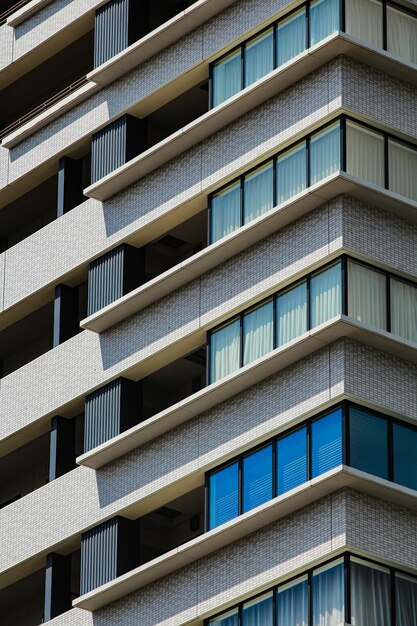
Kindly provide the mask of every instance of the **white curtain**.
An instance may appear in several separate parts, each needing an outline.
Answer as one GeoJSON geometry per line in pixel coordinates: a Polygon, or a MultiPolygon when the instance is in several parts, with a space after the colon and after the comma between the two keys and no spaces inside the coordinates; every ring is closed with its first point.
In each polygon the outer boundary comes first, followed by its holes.
{"type": "Polygon", "coordinates": [[[346,32],[354,37],[367,42],[378,48],[383,48],[383,8],[381,0],[345,0],[346,4],[346,32]]]}
{"type": "Polygon", "coordinates": [[[217,331],[211,335],[210,346],[210,358],[211,364],[210,371],[211,375],[210,377],[212,383],[226,376],[239,368],[240,364],[240,320],[236,320],[217,331]]]}
{"type": "Polygon", "coordinates": [[[384,274],[372,270],[359,264],[349,261],[348,264],[348,315],[355,319],[382,329],[386,329],[387,320],[386,315],[387,304],[386,295],[386,278],[384,274]]]}
{"type": "Polygon", "coordinates": [[[278,67],[292,59],[306,49],[306,13],[304,8],[289,17],[280,21],[278,25],[277,34],[277,55],[278,67]]]}
{"type": "Polygon", "coordinates": [[[352,626],[390,626],[390,579],[389,572],[381,568],[371,567],[358,562],[352,558],[351,561],[351,620],[352,626]]]}
{"type": "Polygon", "coordinates": [[[397,619],[396,626],[408,626],[417,624],[417,580],[396,573],[395,584],[396,582],[396,613],[397,619]]]}
{"type": "Polygon", "coordinates": [[[248,86],[273,70],[273,28],[252,40],[245,46],[244,79],[244,87],[248,86]]]}
{"type": "Polygon", "coordinates": [[[271,592],[259,598],[258,598],[243,605],[242,614],[242,626],[272,626],[273,622],[273,593],[271,592]]]}
{"type": "Polygon", "coordinates": [[[310,287],[310,296],[311,328],[319,325],[341,313],[341,295],[342,291],[341,276],[341,263],[337,264],[311,278],[310,287]]]}
{"type": "Polygon", "coordinates": [[[243,361],[244,365],[251,362],[273,350],[273,300],[247,314],[243,317],[243,361]]]}
{"type": "Polygon", "coordinates": [[[339,0],[314,0],[310,5],[310,46],[311,46],[333,33],[339,30],[339,0]]]}
{"type": "Polygon", "coordinates": [[[308,626],[308,583],[307,578],[293,582],[289,585],[284,586],[278,589],[277,600],[277,626],[308,626]]]}
{"type": "Polygon", "coordinates": [[[393,140],[389,140],[389,189],[412,200],[417,201],[417,150],[411,148],[393,140]]]}
{"type": "Polygon", "coordinates": [[[215,242],[240,227],[241,223],[241,198],[240,183],[239,181],[213,197],[211,203],[211,243],[215,242]]]}
{"type": "Polygon", "coordinates": [[[244,223],[248,222],[269,210],[273,207],[273,164],[270,162],[245,177],[244,182],[244,223]]]}
{"type": "MultiPolygon", "coordinates": [[[[313,626],[344,626],[344,570],[343,563],[329,566],[313,573],[313,626]]],[[[366,626],[383,626],[377,622],[366,626]]]]}
{"type": "Polygon", "coordinates": [[[366,180],[380,186],[384,187],[384,139],[382,135],[371,131],[360,125],[347,121],[347,136],[346,140],[347,144],[347,172],[355,176],[366,180]]]}
{"type": "Polygon", "coordinates": [[[214,619],[209,621],[210,626],[238,626],[239,620],[238,609],[236,608],[221,615],[214,619]]]}
{"type": "Polygon", "coordinates": [[[305,282],[281,295],[277,298],[277,318],[278,346],[283,345],[307,331],[307,287],[305,282]]]}
{"type": "Polygon", "coordinates": [[[316,134],[311,138],[310,147],[310,184],[312,185],[332,174],[340,169],[340,126],[338,121],[337,123],[316,134]]]}
{"type": "Polygon", "coordinates": [[[388,6],[387,9],[387,49],[402,58],[413,63],[417,64],[417,18],[407,13],[388,6]]]}
{"type": "Polygon", "coordinates": [[[241,72],[241,55],[240,49],[213,66],[213,78],[212,82],[213,88],[213,107],[221,103],[242,89],[241,72]]]}
{"type": "Polygon", "coordinates": [[[398,280],[391,279],[391,331],[396,335],[417,343],[417,288],[398,280]]]}
{"type": "Polygon", "coordinates": [[[277,164],[277,177],[278,205],[284,202],[298,193],[306,189],[306,144],[303,142],[278,157],[277,164]]]}

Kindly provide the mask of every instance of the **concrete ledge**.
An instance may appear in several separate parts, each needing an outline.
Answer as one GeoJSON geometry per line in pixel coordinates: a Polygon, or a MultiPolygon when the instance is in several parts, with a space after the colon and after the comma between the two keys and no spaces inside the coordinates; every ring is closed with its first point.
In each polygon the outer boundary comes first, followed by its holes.
{"type": "Polygon", "coordinates": [[[340,466],[242,515],[125,574],[108,583],[97,588],[73,601],[73,606],[90,611],[94,611],[113,602],[146,585],[220,549],[225,546],[316,501],[337,490],[347,486],[372,496],[378,497],[400,506],[404,506],[414,511],[417,511],[417,492],[346,466],[340,466]]]}
{"type": "Polygon", "coordinates": [[[52,2],[54,0],[32,0],[28,4],[22,7],[16,11],[7,18],[7,24],[12,27],[16,27],[17,26],[52,2]]]}
{"type": "Polygon", "coordinates": [[[301,336],[285,345],[274,350],[263,357],[243,367],[226,377],[216,382],[135,426],[77,458],[78,464],[97,469],[147,442],[170,430],[242,391],[272,374],[283,369],[323,347],[342,337],[349,337],[357,341],[417,364],[417,344],[401,339],[390,333],[379,330],[345,316],[340,315],[301,336]]]}
{"type": "Polygon", "coordinates": [[[231,233],[224,238],[208,246],[196,254],[151,280],[81,321],[80,327],[100,333],[197,277],[218,265],[267,236],[340,194],[348,194],[366,203],[372,204],[417,224],[417,203],[372,184],[361,180],[343,172],[337,172],[291,199],[231,233]]]}

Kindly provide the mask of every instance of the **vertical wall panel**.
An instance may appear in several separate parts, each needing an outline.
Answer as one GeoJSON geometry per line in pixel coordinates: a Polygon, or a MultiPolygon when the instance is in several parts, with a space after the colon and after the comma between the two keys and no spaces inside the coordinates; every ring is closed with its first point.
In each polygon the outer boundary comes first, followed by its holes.
{"type": "Polygon", "coordinates": [[[95,23],[94,62],[94,67],[98,66],[106,61],[124,49],[129,45],[128,36],[129,8],[129,0],[112,0],[96,11],[95,23]]]}
{"type": "Polygon", "coordinates": [[[114,301],[123,295],[123,278],[124,256],[123,246],[119,246],[96,260],[90,264],[88,276],[88,316],[92,314],[114,301]]]}

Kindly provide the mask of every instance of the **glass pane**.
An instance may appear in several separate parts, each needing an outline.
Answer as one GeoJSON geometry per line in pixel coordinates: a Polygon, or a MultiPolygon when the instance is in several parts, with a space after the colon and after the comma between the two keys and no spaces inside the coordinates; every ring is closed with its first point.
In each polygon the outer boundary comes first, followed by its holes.
{"type": "Polygon", "coordinates": [[[272,626],[273,622],[273,595],[272,592],[264,595],[244,604],[242,611],[242,626],[272,626]]]}
{"type": "Polygon", "coordinates": [[[278,66],[280,66],[296,56],[306,49],[306,11],[303,9],[293,14],[287,18],[280,21],[277,30],[277,54],[278,66]]]}
{"type": "Polygon", "coordinates": [[[394,423],[393,428],[394,470],[394,482],[416,490],[417,490],[417,431],[409,427],[394,423]]]}
{"type": "Polygon", "coordinates": [[[239,515],[238,504],[238,463],[236,462],[209,476],[209,522],[210,528],[214,528],[239,515]]]}
{"type": "Polygon", "coordinates": [[[277,626],[308,626],[308,579],[304,578],[279,588],[277,595],[277,626]]]}
{"type": "Polygon", "coordinates": [[[244,315],[243,322],[243,334],[244,350],[243,363],[245,365],[273,350],[273,301],[270,301],[265,304],[244,315]]]}
{"type": "Polygon", "coordinates": [[[405,12],[390,6],[387,7],[387,50],[408,61],[417,64],[417,18],[405,12]]]}
{"type": "Polygon", "coordinates": [[[241,70],[241,53],[239,49],[217,63],[213,67],[212,81],[213,89],[213,102],[212,106],[214,107],[227,99],[242,89],[241,70]]]}
{"type": "Polygon", "coordinates": [[[272,486],[272,444],[271,444],[243,458],[243,511],[245,512],[271,499],[273,495],[272,486]]]}
{"type": "Polygon", "coordinates": [[[337,264],[322,272],[313,276],[310,283],[310,306],[311,328],[313,328],[340,314],[341,314],[342,296],[342,288],[341,263],[337,264]]]}
{"type": "Polygon", "coordinates": [[[355,468],[383,478],[388,479],[388,424],[387,420],[364,411],[357,408],[351,407],[349,413],[350,435],[350,465],[355,468]]]}
{"type": "Polygon", "coordinates": [[[277,473],[278,487],[277,491],[279,495],[284,493],[303,483],[307,480],[307,433],[306,426],[294,432],[277,440],[277,473]]]}
{"type": "Polygon", "coordinates": [[[346,154],[346,164],[347,172],[355,176],[363,179],[382,187],[385,185],[384,167],[384,140],[382,135],[371,131],[360,125],[347,121],[346,154]]]}
{"type": "Polygon", "coordinates": [[[313,621],[313,626],[344,626],[344,567],[342,562],[336,565],[332,565],[313,572],[312,583],[313,621]]]}
{"type": "Polygon", "coordinates": [[[295,195],[306,189],[306,144],[303,142],[278,157],[277,162],[277,181],[278,205],[284,202],[295,195]]]}
{"type": "Polygon", "coordinates": [[[356,263],[348,261],[348,315],[357,320],[382,329],[386,329],[387,298],[386,297],[386,275],[356,263]]]}
{"type": "Polygon", "coordinates": [[[345,0],[346,6],[346,32],[354,37],[367,42],[376,47],[383,48],[383,9],[381,0],[345,0]]]}
{"type": "Polygon", "coordinates": [[[389,140],[388,144],[389,158],[389,189],[394,192],[416,201],[417,201],[417,151],[396,141],[389,140]]]}
{"type": "Polygon", "coordinates": [[[215,242],[240,227],[241,223],[241,199],[240,182],[237,182],[212,197],[211,204],[211,242],[215,242]]]}
{"type": "Polygon", "coordinates": [[[277,324],[278,346],[283,345],[307,331],[307,283],[305,281],[296,287],[285,292],[277,298],[277,324]]]}
{"type": "Polygon", "coordinates": [[[310,184],[312,185],[332,174],[340,169],[340,126],[338,121],[337,123],[312,136],[310,144],[310,184]]]}
{"type": "Polygon", "coordinates": [[[351,559],[351,622],[353,626],[390,626],[390,577],[388,571],[378,568],[371,567],[351,559]]]}
{"type": "Polygon", "coordinates": [[[395,578],[396,594],[396,626],[408,626],[417,624],[417,580],[412,578],[396,574],[395,578]]]}
{"type": "Polygon", "coordinates": [[[236,320],[230,324],[211,334],[210,339],[210,381],[214,382],[220,379],[236,370],[240,367],[240,320],[236,320]]]}
{"type": "Polygon", "coordinates": [[[400,280],[391,279],[391,332],[404,338],[417,343],[417,288],[400,280]]]}
{"type": "Polygon", "coordinates": [[[339,409],[319,419],[313,421],[311,425],[312,451],[312,478],[318,476],[335,467],[342,464],[342,410],[339,409]]]}
{"type": "Polygon", "coordinates": [[[235,608],[209,621],[210,626],[238,626],[239,621],[238,616],[238,608],[235,608]]]}
{"type": "Polygon", "coordinates": [[[269,210],[273,207],[273,163],[270,162],[244,177],[244,223],[248,222],[269,210]]]}
{"type": "Polygon", "coordinates": [[[331,34],[339,30],[339,0],[313,0],[310,5],[310,46],[312,46],[331,34]]]}
{"type": "Polygon", "coordinates": [[[255,38],[246,44],[244,52],[245,56],[244,71],[244,87],[248,86],[273,70],[273,28],[255,38]]]}

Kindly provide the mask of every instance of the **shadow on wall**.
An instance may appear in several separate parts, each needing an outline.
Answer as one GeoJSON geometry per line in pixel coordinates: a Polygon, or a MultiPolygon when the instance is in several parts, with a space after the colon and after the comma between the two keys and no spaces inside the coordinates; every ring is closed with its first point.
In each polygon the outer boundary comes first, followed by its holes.
{"type": "Polygon", "coordinates": [[[101,509],[136,492],[140,498],[148,495],[168,482],[171,474],[177,480],[191,473],[220,454],[229,450],[231,443],[250,441],[261,424],[272,429],[279,427],[280,423],[288,422],[288,415],[297,408],[298,413],[305,411],[313,400],[318,403],[329,400],[331,389],[343,381],[343,372],[339,356],[343,354],[343,341],[320,350],[301,362],[289,367],[189,421],[106,466],[96,471],[97,491],[101,509]]]}

